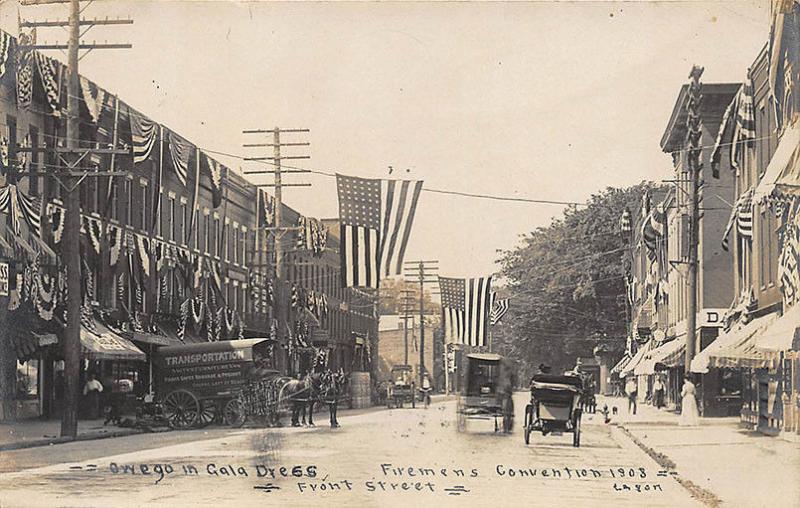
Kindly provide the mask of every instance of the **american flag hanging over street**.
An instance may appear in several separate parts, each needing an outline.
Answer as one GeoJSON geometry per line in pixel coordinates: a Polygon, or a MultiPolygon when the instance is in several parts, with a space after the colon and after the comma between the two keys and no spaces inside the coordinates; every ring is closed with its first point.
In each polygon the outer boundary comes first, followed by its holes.
{"type": "Polygon", "coordinates": [[[445,325],[445,341],[474,346],[488,346],[488,338],[491,296],[491,276],[470,279],[439,277],[440,288],[445,325]]]}
{"type": "Polygon", "coordinates": [[[368,287],[377,288],[381,278],[401,274],[402,263],[412,227],[417,204],[422,187],[422,181],[407,181],[370,179],[337,175],[337,186],[339,201],[340,233],[340,253],[342,272],[342,283],[344,287],[368,287]]]}

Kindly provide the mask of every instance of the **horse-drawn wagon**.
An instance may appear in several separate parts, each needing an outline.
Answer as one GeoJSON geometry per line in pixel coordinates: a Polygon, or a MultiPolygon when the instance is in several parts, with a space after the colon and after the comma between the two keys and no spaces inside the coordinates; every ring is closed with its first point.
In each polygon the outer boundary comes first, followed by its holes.
{"type": "Polygon", "coordinates": [[[387,386],[387,406],[390,410],[393,407],[402,408],[403,404],[407,402],[411,404],[412,408],[415,408],[416,385],[413,379],[412,367],[408,365],[396,365],[392,367],[390,381],[387,386]]]}
{"type": "Polygon", "coordinates": [[[513,402],[511,397],[513,388],[513,373],[511,367],[503,357],[497,354],[489,353],[475,353],[466,355],[465,360],[462,388],[457,400],[457,425],[459,431],[466,431],[467,419],[478,420],[494,420],[495,433],[501,429],[498,420],[502,420],[502,428],[504,432],[510,432],[513,418],[513,402]]]}
{"type": "Polygon", "coordinates": [[[156,394],[163,407],[163,414],[172,428],[187,428],[197,426],[204,426],[216,421],[232,425],[241,423],[247,413],[277,411],[278,398],[270,396],[270,390],[260,390],[247,400],[245,387],[260,384],[264,388],[280,379],[279,373],[265,365],[270,355],[271,339],[253,338],[162,347],[158,351],[156,359],[156,394]],[[251,408],[243,407],[249,403],[251,408]]]}

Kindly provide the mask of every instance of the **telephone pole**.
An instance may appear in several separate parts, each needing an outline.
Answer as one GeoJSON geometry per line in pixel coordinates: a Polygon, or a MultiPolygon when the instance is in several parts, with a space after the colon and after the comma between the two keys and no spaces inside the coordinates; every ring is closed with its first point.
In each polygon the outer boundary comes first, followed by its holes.
{"type": "Polygon", "coordinates": [[[287,187],[309,187],[311,183],[284,183],[282,179],[283,174],[292,173],[311,173],[307,169],[282,169],[282,161],[287,160],[310,159],[309,155],[282,155],[281,147],[305,147],[310,146],[310,142],[281,142],[281,133],[308,133],[310,129],[282,129],[277,126],[273,129],[262,129],[242,130],[243,134],[253,134],[266,136],[267,142],[242,144],[246,148],[272,148],[272,155],[245,158],[246,161],[253,161],[271,165],[273,169],[263,169],[244,171],[244,175],[263,175],[272,174],[274,178],[273,183],[256,184],[256,187],[274,187],[275,212],[274,217],[274,225],[261,228],[265,233],[261,239],[262,244],[257,246],[259,259],[258,266],[262,267],[271,265],[270,260],[264,258],[263,253],[266,252],[267,236],[271,233],[274,239],[276,288],[277,292],[274,299],[273,307],[278,323],[278,338],[286,332],[288,324],[288,307],[286,303],[289,289],[284,277],[284,253],[283,238],[289,231],[297,231],[299,227],[289,226],[283,226],[282,201],[282,188],[287,187]]]}
{"type": "Polygon", "coordinates": [[[438,284],[438,260],[424,261],[420,260],[418,261],[409,261],[405,262],[405,276],[407,282],[417,282],[419,285],[419,314],[420,326],[419,375],[420,386],[422,386],[424,371],[425,373],[425,337],[424,314],[424,306],[425,284],[438,284]]]}
{"type": "Polygon", "coordinates": [[[412,330],[414,325],[414,317],[413,313],[416,311],[414,303],[414,291],[409,289],[405,289],[401,291],[401,311],[402,315],[401,318],[404,322],[404,365],[408,365],[409,359],[408,336],[408,323],[411,322],[412,330]]]}
{"type": "Polygon", "coordinates": [[[688,306],[686,345],[685,358],[685,373],[691,373],[691,362],[694,357],[697,345],[696,332],[697,302],[697,281],[699,238],[699,200],[700,178],[702,167],[702,123],[700,112],[702,99],[700,78],[704,69],[696,65],[691,69],[687,106],[686,163],[689,175],[689,194],[690,206],[688,274],[687,278],[688,306]]]}
{"type": "Polygon", "coordinates": [[[79,163],[93,153],[127,154],[129,150],[107,149],[93,149],[80,146],[79,95],[80,97],[78,64],[81,57],[79,51],[84,48],[88,52],[97,49],[130,49],[132,44],[81,44],[81,36],[94,26],[105,25],[132,24],[133,20],[88,20],[79,18],[82,12],[79,0],[22,0],[21,5],[28,6],[50,4],[70,4],[70,15],[68,21],[21,22],[20,27],[68,27],[69,37],[68,44],[29,45],[30,50],[68,50],[68,89],[66,133],[66,149],[55,148],[66,168],[55,174],[46,172],[45,176],[55,176],[65,192],[65,228],[62,243],[62,252],[67,270],[67,320],[62,339],[62,348],[65,364],[64,379],[65,383],[64,392],[65,405],[61,425],[61,436],[77,437],[77,408],[79,403],[81,303],[80,213],[79,185],[87,177],[96,176],[111,177],[126,174],[111,171],[101,172],[78,171],[79,163]],[[81,26],[87,27],[81,34],[81,26]]]}

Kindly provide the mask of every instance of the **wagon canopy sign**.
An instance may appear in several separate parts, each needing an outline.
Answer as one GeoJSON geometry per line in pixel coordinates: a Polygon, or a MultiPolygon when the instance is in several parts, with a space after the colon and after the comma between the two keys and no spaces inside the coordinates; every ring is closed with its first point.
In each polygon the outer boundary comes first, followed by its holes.
{"type": "Polygon", "coordinates": [[[252,361],[252,349],[245,349],[239,350],[215,352],[178,354],[173,356],[164,356],[165,365],[169,367],[178,366],[184,366],[217,363],[233,361],[252,361]]]}

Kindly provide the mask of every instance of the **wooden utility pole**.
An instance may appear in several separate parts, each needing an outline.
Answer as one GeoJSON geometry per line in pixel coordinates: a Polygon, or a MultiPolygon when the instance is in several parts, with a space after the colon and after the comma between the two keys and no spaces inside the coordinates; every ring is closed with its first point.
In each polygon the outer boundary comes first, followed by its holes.
{"type": "Polygon", "coordinates": [[[132,20],[81,20],[80,0],[23,0],[22,5],[62,4],[70,3],[70,15],[68,21],[20,22],[21,27],[68,27],[69,36],[68,45],[58,44],[34,45],[28,49],[39,50],[68,50],[68,85],[66,135],[66,149],[56,149],[67,169],[54,175],[46,171],[46,176],[55,176],[64,190],[65,218],[65,228],[62,243],[62,253],[67,272],[67,321],[62,337],[62,351],[65,363],[64,378],[64,409],[61,425],[61,436],[77,437],[77,410],[79,405],[81,308],[80,203],[78,187],[87,176],[113,177],[119,174],[110,171],[98,172],[77,171],[79,163],[92,153],[130,153],[126,150],[82,148],[80,142],[79,98],[80,94],[78,64],[81,50],[131,48],[131,44],[81,44],[81,26],[88,26],[87,30],[96,25],[132,24],[132,20]]]}
{"type": "Polygon", "coordinates": [[[412,330],[413,332],[414,321],[414,317],[412,313],[415,311],[413,297],[413,291],[408,289],[403,289],[401,292],[401,311],[402,315],[401,318],[404,322],[404,365],[408,365],[409,359],[408,336],[408,332],[409,320],[411,323],[412,330]]]}
{"type": "Polygon", "coordinates": [[[272,135],[271,142],[242,144],[247,148],[272,148],[272,156],[261,156],[245,158],[245,160],[269,164],[273,168],[244,171],[244,175],[255,175],[274,174],[274,183],[256,184],[256,187],[274,187],[275,206],[274,225],[261,228],[264,232],[264,244],[256,247],[259,253],[259,267],[270,266],[270,261],[261,255],[266,249],[266,236],[271,232],[274,238],[275,260],[276,293],[273,304],[274,314],[278,322],[278,338],[286,332],[288,324],[288,306],[286,302],[289,289],[284,273],[284,248],[282,241],[286,233],[299,230],[294,226],[283,226],[282,201],[282,188],[287,187],[309,187],[311,183],[284,183],[281,176],[285,173],[309,173],[309,170],[299,169],[282,169],[282,160],[310,159],[309,155],[283,155],[281,151],[282,147],[310,146],[309,142],[281,142],[281,133],[308,133],[310,129],[283,129],[276,127],[268,130],[264,129],[244,130],[242,134],[272,135]]]}
{"type": "Polygon", "coordinates": [[[424,302],[425,284],[438,284],[438,260],[424,261],[411,261],[405,262],[405,276],[409,282],[417,282],[419,285],[419,309],[420,331],[419,367],[418,372],[420,386],[422,386],[423,379],[425,371],[425,337],[424,314],[424,302]]]}
{"type": "Polygon", "coordinates": [[[699,199],[700,177],[702,166],[701,158],[702,152],[702,123],[700,112],[702,98],[700,78],[703,72],[703,67],[693,66],[689,76],[691,80],[689,84],[687,107],[686,157],[685,162],[689,175],[689,194],[690,206],[688,274],[687,278],[688,308],[685,360],[685,373],[691,372],[691,363],[697,348],[696,325],[698,307],[697,302],[697,294],[699,235],[699,199]]]}

